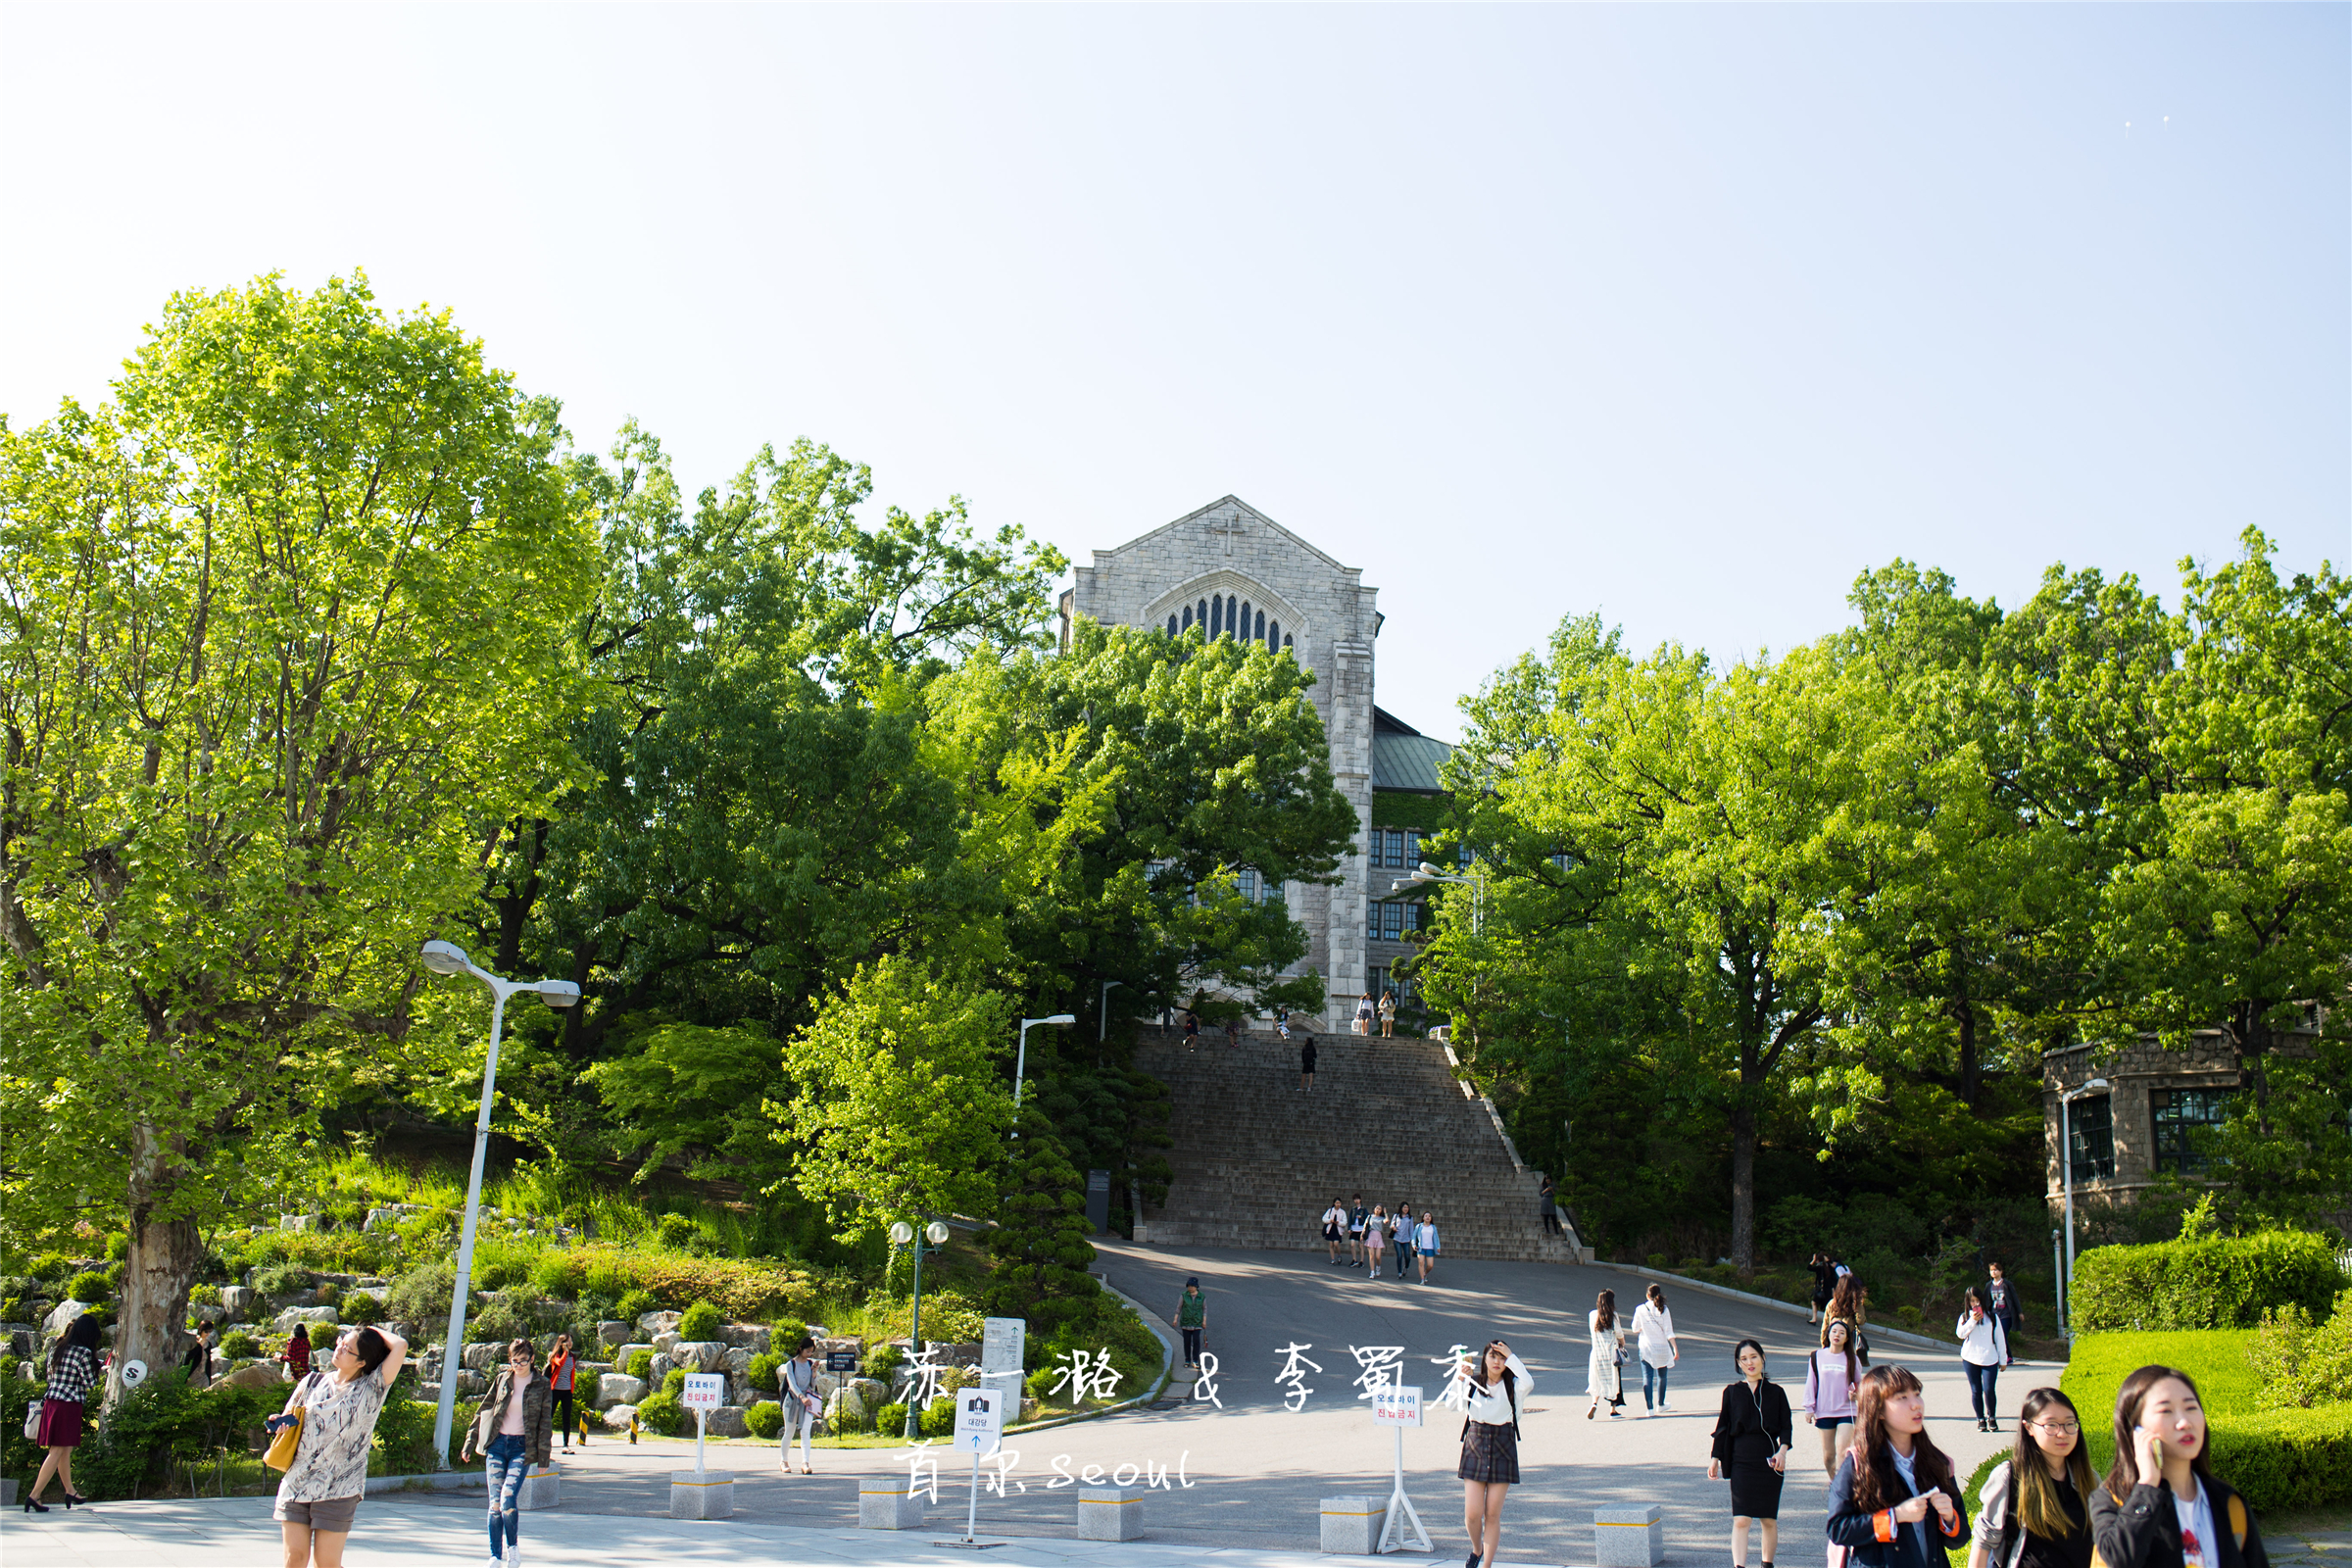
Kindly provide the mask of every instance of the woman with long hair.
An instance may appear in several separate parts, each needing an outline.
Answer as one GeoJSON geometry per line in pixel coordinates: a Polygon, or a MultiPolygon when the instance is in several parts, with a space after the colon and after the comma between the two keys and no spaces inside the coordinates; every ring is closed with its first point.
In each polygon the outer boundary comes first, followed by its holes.
{"type": "Polygon", "coordinates": [[[1671,1410],[1668,1400],[1668,1380],[1672,1369],[1679,1360],[1679,1345],[1662,1287],[1654,1282],[1647,1287],[1645,1300],[1634,1311],[1633,1326],[1637,1351],[1642,1363],[1645,1412],[1671,1410]],[[1653,1382],[1656,1401],[1652,1404],[1653,1382]]]}
{"type": "Polygon", "coordinates": [[[1852,1339],[1852,1347],[1858,1363],[1867,1368],[1869,1364],[1869,1345],[1866,1330],[1868,1292],[1851,1272],[1838,1278],[1821,1324],[1821,1348],[1828,1348],[1830,1323],[1844,1320],[1852,1339]]]}
{"type": "Polygon", "coordinates": [[[476,1451],[484,1457],[488,1503],[489,1564],[518,1562],[519,1496],[530,1467],[549,1463],[552,1398],[547,1380],[535,1371],[533,1348],[526,1339],[510,1341],[507,1365],[500,1371],[482,1402],[461,1449],[461,1462],[468,1462],[476,1451]]]}
{"type": "Polygon", "coordinates": [[[1838,1321],[1830,1326],[1828,1346],[1810,1354],[1808,1365],[1804,1411],[1807,1419],[1821,1434],[1825,1474],[1835,1478],[1838,1463],[1850,1440],[1855,1413],[1855,1397],[1861,1375],[1852,1347],[1851,1325],[1838,1321]],[[1841,1428],[1848,1433],[1843,1442],[1838,1435],[1841,1428]]]}
{"type": "Polygon", "coordinates": [[[83,1435],[84,1402],[98,1376],[99,1324],[95,1316],[85,1311],[68,1325],[50,1350],[34,1444],[47,1451],[23,1505],[23,1512],[48,1512],[39,1499],[53,1474],[59,1478],[67,1508],[87,1500],[74,1491],[71,1459],[83,1435]]]}
{"type": "Polygon", "coordinates": [[[297,1382],[310,1374],[313,1356],[313,1348],[309,1338],[307,1325],[299,1323],[294,1326],[281,1358],[287,1367],[289,1378],[297,1382]]]}
{"type": "Polygon", "coordinates": [[[1830,1486],[1826,1531],[1831,1545],[1845,1548],[1851,1562],[1865,1568],[1945,1568],[1944,1547],[1967,1533],[1966,1509],[1952,1464],[1926,1434],[1924,1391],[1918,1378],[1905,1367],[1888,1365],[1865,1373],[1856,1398],[1856,1435],[1830,1486]]]}
{"type": "Polygon", "coordinates": [[[1968,1377],[1979,1432],[1997,1431],[1994,1404],[1996,1376],[2010,1355],[2001,1320],[1992,1315],[1982,1293],[1973,1287],[1966,1292],[1964,1306],[1954,1331],[1961,1344],[1963,1368],[1968,1377]]]}
{"type": "Polygon", "coordinates": [[[1368,1281],[1377,1282],[1381,1277],[1384,1250],[1389,1239],[1389,1223],[1385,1205],[1375,1204],[1366,1222],[1363,1234],[1363,1243],[1368,1259],[1368,1281]]]}
{"type": "Polygon", "coordinates": [[[1500,1339],[1487,1344],[1469,1377],[1458,1477],[1464,1482],[1465,1525],[1472,1548],[1464,1568],[1478,1568],[1482,1561],[1492,1563],[1498,1548],[1501,1511],[1507,1490],[1520,1480],[1517,1452],[1520,1421],[1533,1381],[1526,1367],[1500,1339]]]}
{"type": "Polygon", "coordinates": [[[2091,1494],[2089,1513],[2093,1545],[2106,1568],[2268,1568],[2267,1551],[2243,1498],[2209,1470],[2206,1418],[2193,1380],[2184,1372],[2157,1364],[2136,1369],[2120,1387],[2114,1413],[2115,1457],[2105,1479],[2091,1494]]]}
{"type": "Polygon", "coordinates": [[[2089,1568],[2093,1546],[2087,1509],[2094,1485],[2077,1409],[2063,1393],[2051,1387],[2033,1390],[2023,1402],[2013,1454],[1986,1474],[1967,1568],[2089,1568]]]}
{"type": "Polygon", "coordinates": [[[284,1568],[341,1568],[344,1547],[364,1494],[375,1422],[405,1357],[407,1345],[404,1339],[373,1326],[345,1331],[334,1344],[329,1365],[298,1383],[283,1411],[270,1423],[273,1432],[301,1414],[295,1455],[279,1484],[272,1515],[280,1523],[284,1568]]]}
{"type": "Polygon", "coordinates": [[[558,1335],[547,1360],[547,1376],[551,1394],[553,1425],[562,1436],[564,1448],[568,1450],[574,1422],[574,1393],[578,1361],[569,1332],[563,1332],[558,1335]]]}
{"type": "Polygon", "coordinates": [[[1735,1348],[1735,1360],[1741,1377],[1725,1388],[1714,1434],[1708,1480],[1730,1479],[1733,1516],[1732,1544],[1734,1568],[1745,1568],[1751,1521],[1761,1522],[1762,1562],[1771,1568],[1777,1546],[1778,1510],[1788,1451],[1792,1451],[1792,1417],[1785,1391],[1765,1377],[1765,1353],[1759,1342],[1745,1338],[1735,1348]]]}
{"type": "Polygon", "coordinates": [[[1628,1327],[1618,1317],[1613,1290],[1602,1290],[1597,1295],[1595,1307],[1588,1316],[1590,1347],[1588,1374],[1590,1401],[1588,1419],[1605,1402],[1612,1418],[1620,1418],[1625,1400],[1622,1379],[1622,1359],[1628,1327]]]}

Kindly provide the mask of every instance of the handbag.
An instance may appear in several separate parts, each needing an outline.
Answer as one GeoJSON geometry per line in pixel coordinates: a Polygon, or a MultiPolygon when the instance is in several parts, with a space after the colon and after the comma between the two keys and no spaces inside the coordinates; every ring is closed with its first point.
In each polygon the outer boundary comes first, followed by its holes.
{"type": "Polygon", "coordinates": [[[36,1398],[27,1404],[23,1430],[24,1438],[28,1442],[36,1442],[44,1403],[44,1398],[36,1398]]]}
{"type": "Polygon", "coordinates": [[[309,1392],[319,1374],[312,1373],[306,1377],[298,1392],[305,1402],[294,1407],[287,1423],[279,1428],[264,1455],[264,1464],[270,1468],[281,1471],[289,1469],[297,1454],[309,1392]]]}

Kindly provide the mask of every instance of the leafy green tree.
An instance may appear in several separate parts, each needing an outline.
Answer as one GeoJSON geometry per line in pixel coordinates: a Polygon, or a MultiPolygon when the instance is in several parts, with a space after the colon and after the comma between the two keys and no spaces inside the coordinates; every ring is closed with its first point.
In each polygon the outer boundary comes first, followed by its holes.
{"type": "Polygon", "coordinates": [[[1102,1290],[1089,1271],[1097,1253],[1089,1239],[1083,1181],[1070,1160],[1056,1120],[1034,1101],[1020,1111],[1020,1137],[1008,1147],[996,1207],[999,1224],[987,1236],[992,1264],[987,1305],[992,1314],[1026,1318],[1041,1341],[1062,1325],[1090,1317],[1102,1290]]]}
{"type": "Polygon", "coordinates": [[[784,1070],[798,1091],[788,1104],[770,1102],[767,1108],[794,1156],[790,1181],[808,1198],[825,1205],[844,1239],[869,1226],[951,1212],[986,1217],[996,1200],[995,1178],[1012,1114],[993,1062],[1011,1022],[1004,998],[941,976],[917,961],[887,956],[859,969],[783,1048],[784,1070]]]}
{"type": "Polygon", "coordinates": [[[564,777],[560,719],[579,707],[576,666],[561,629],[593,586],[593,539],[551,404],[525,399],[445,315],[385,316],[358,277],[303,295],[270,276],[242,289],[175,295],[116,386],[116,403],[0,435],[0,920],[8,983],[0,988],[0,1116],[11,1129],[0,1201],[8,1245],[92,1209],[128,1220],[117,1359],[172,1365],[205,1223],[270,1179],[318,1117],[416,1018],[415,948],[470,896],[487,825],[532,809],[547,781],[564,777]]]}

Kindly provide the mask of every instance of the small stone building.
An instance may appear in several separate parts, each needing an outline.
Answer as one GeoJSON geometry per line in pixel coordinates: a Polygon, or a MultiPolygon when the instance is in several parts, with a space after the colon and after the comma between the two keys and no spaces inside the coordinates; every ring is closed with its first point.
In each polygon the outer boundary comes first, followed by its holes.
{"type": "Polygon", "coordinates": [[[2197,1129],[2220,1126],[2240,1080],[2235,1054],[2220,1030],[2196,1032],[2185,1049],[2168,1049],[2151,1038],[2121,1049],[2083,1045],[2043,1054],[2046,1191],[2054,1214],[2063,1206],[2065,1162],[2062,1158],[2060,1096],[2095,1079],[2106,1079],[2109,1088],[2077,1098],[2067,1106],[2065,1122],[2072,1144],[2076,1201],[2129,1202],[2165,1175],[2195,1178],[2204,1167],[2194,1146],[2197,1129]]]}

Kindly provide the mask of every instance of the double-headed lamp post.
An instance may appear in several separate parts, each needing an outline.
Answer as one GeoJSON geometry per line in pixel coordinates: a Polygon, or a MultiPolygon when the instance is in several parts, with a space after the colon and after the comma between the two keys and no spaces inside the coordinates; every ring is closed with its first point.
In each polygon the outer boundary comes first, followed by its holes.
{"type": "Polygon", "coordinates": [[[1019,1136],[1017,1116],[1025,1086],[1025,1067],[1026,1036],[1030,1028],[1041,1025],[1066,1027],[1074,1025],[1077,1020],[1073,1014],[1064,1013],[1038,1018],[1024,1018],[1020,1020],[1018,1053],[1016,1059],[1016,1081],[1013,1104],[1017,1120],[1011,1135],[1016,1140],[1019,1136]]]}
{"type": "Polygon", "coordinates": [[[446,1469],[458,1370],[461,1364],[468,1283],[490,1124],[505,1004],[513,994],[534,993],[551,1008],[568,1008],[578,1002],[581,990],[573,982],[552,979],[511,981],[474,965],[462,948],[439,940],[424,943],[418,959],[425,968],[444,975],[469,975],[487,985],[495,999],[466,1206],[446,1338],[444,1342],[435,1428],[436,1466],[446,1469]]]}
{"type": "Polygon", "coordinates": [[[2071,1167],[2071,1129],[2070,1108],[2072,1102],[2086,1095],[2108,1091],[2110,1084],[2102,1077],[2091,1079],[2073,1090],[2060,1094],[2063,1202],[2064,1206],[2064,1269],[2061,1285],[2062,1293],[2061,1315],[2066,1337],[2071,1342],[2072,1276],[2076,1252],[2073,1181],[2071,1167]]]}
{"type": "MultiPolygon", "coordinates": [[[[920,1279],[921,1258],[926,1251],[935,1251],[948,1241],[950,1230],[943,1221],[931,1220],[923,1233],[929,1247],[917,1244],[914,1228],[906,1221],[895,1222],[888,1233],[894,1248],[914,1244],[910,1344],[914,1357],[919,1358],[922,1348],[919,1327],[921,1286],[920,1279]]],[[[916,1437],[918,1408],[914,1396],[917,1390],[910,1384],[906,1405],[906,1418],[904,1436],[909,1443],[916,1437]]]]}
{"type": "Polygon", "coordinates": [[[1475,875],[1460,875],[1444,873],[1432,863],[1423,861],[1409,880],[1414,883],[1446,882],[1466,884],[1472,888],[1473,907],[1473,936],[1478,935],[1483,922],[1483,905],[1484,879],[1475,875]]]}

